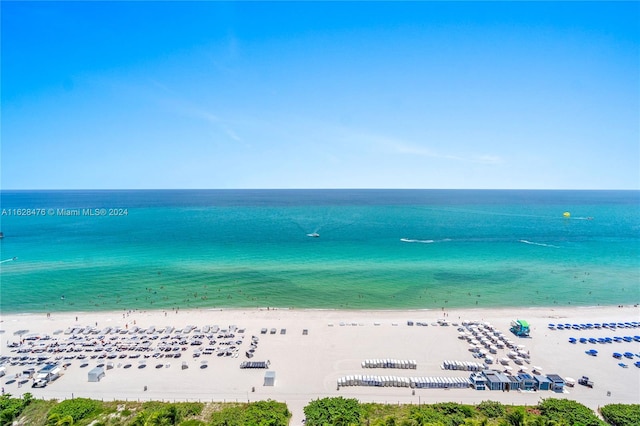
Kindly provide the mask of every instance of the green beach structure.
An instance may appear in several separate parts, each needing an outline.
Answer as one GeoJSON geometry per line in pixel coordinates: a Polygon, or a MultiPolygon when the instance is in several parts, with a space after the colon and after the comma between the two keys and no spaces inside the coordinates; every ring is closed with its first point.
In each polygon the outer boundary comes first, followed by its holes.
{"type": "Polygon", "coordinates": [[[517,319],[512,321],[510,331],[514,333],[516,336],[521,337],[528,337],[530,332],[530,328],[528,322],[524,320],[517,319]]]}

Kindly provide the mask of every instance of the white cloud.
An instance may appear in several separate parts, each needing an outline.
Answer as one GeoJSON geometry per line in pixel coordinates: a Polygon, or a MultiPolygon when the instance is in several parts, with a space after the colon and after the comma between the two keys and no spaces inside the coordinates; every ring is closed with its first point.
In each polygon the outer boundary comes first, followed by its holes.
{"type": "Polygon", "coordinates": [[[383,136],[369,136],[363,137],[371,143],[381,146],[386,150],[394,154],[416,156],[431,158],[444,159],[454,161],[485,164],[499,164],[503,162],[500,156],[490,154],[474,155],[460,155],[443,152],[439,152],[423,145],[405,141],[400,139],[383,136]]]}

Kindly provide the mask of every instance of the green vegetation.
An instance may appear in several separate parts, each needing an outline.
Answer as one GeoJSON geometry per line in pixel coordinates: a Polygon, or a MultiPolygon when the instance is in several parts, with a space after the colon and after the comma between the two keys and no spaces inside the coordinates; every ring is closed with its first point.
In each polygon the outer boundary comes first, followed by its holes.
{"type": "Polygon", "coordinates": [[[303,409],[306,417],[306,424],[309,426],[319,426],[330,425],[343,426],[356,425],[360,424],[362,409],[359,402],[355,399],[346,399],[342,397],[335,398],[325,398],[312,401],[303,409]]]}
{"type": "Polygon", "coordinates": [[[622,404],[612,404],[604,406],[599,410],[605,420],[610,424],[616,426],[635,426],[640,425],[640,404],[632,404],[628,405],[622,404]]]}
{"type": "Polygon", "coordinates": [[[565,399],[544,399],[538,406],[542,415],[550,420],[559,421],[564,421],[571,425],[594,426],[607,425],[603,421],[598,418],[592,410],[577,402],[565,399]]]}
{"type": "MultiPolygon", "coordinates": [[[[548,399],[534,407],[508,406],[492,401],[484,401],[476,406],[452,403],[413,405],[360,404],[356,399],[327,398],[310,403],[304,410],[309,426],[326,425],[350,426],[357,425],[384,426],[388,425],[409,426],[457,426],[461,425],[482,426],[593,426],[606,425],[592,410],[574,401],[559,399],[548,399]]],[[[612,411],[629,419],[619,424],[623,426],[632,425],[640,426],[640,422],[637,421],[638,409],[634,410],[629,406],[625,405],[612,411]]]]}
{"type": "Polygon", "coordinates": [[[180,425],[182,421],[200,415],[203,409],[204,405],[200,403],[173,403],[151,402],[142,403],[142,410],[138,412],[135,416],[132,416],[131,410],[127,410],[128,414],[123,409],[120,416],[132,418],[130,422],[125,424],[133,426],[180,425]]]}
{"type": "Polygon", "coordinates": [[[87,417],[95,415],[102,409],[102,405],[99,401],[83,398],[76,398],[74,399],[66,400],[59,403],[50,410],[48,418],[48,425],[62,426],[63,425],[72,425],[87,417]]]}
{"type": "Polygon", "coordinates": [[[492,401],[482,401],[477,407],[478,411],[488,418],[491,419],[499,418],[504,416],[506,412],[505,408],[500,402],[492,401]]]}
{"type": "Polygon", "coordinates": [[[13,420],[17,418],[32,401],[32,395],[29,393],[25,393],[23,398],[12,398],[10,394],[5,394],[0,397],[0,425],[3,426],[12,424],[13,420]]]}
{"type": "Polygon", "coordinates": [[[246,404],[227,404],[230,405],[212,414],[209,425],[218,426],[288,426],[291,415],[284,403],[269,400],[246,404]]]}
{"type": "MultiPolygon", "coordinates": [[[[81,398],[58,402],[54,401],[34,400],[27,399],[29,406],[20,414],[15,409],[0,426],[9,426],[15,418],[20,425],[39,426],[194,426],[227,425],[286,426],[291,416],[285,404],[273,401],[263,401],[247,404],[223,404],[144,402],[146,403],[117,401],[105,402],[81,398]]],[[[11,407],[19,405],[15,401],[23,401],[6,396],[2,399],[11,400],[11,407]]]]}
{"type": "MultiPolygon", "coordinates": [[[[307,426],[607,426],[640,426],[640,405],[610,404],[599,409],[606,422],[600,420],[592,410],[577,402],[563,399],[545,399],[536,406],[527,407],[506,405],[493,401],[484,401],[475,406],[449,402],[434,404],[410,405],[361,403],[355,399],[337,397],[318,399],[310,402],[304,409],[307,426]]],[[[288,426],[291,416],[286,404],[270,400],[251,403],[205,403],[125,402],[121,401],[105,402],[81,398],[58,402],[54,401],[34,400],[29,393],[22,398],[12,398],[10,394],[0,397],[0,426],[10,426],[15,420],[18,425],[42,426],[288,426]]]]}

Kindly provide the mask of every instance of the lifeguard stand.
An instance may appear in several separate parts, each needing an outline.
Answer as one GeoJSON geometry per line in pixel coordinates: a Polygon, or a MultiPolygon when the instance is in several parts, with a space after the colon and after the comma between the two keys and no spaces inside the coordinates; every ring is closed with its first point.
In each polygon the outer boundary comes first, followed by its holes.
{"type": "Polygon", "coordinates": [[[530,332],[530,328],[528,322],[524,320],[514,320],[511,322],[511,326],[510,331],[514,333],[516,336],[521,337],[528,337],[530,332]]]}

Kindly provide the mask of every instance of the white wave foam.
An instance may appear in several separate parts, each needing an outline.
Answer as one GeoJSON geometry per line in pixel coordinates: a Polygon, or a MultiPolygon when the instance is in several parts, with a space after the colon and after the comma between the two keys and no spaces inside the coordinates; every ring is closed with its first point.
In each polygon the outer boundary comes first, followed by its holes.
{"type": "Polygon", "coordinates": [[[413,239],[401,238],[400,241],[410,243],[421,243],[428,244],[436,242],[433,240],[419,240],[413,239]]]}
{"type": "Polygon", "coordinates": [[[558,248],[560,248],[561,247],[549,244],[533,242],[526,240],[518,240],[521,242],[527,244],[545,247],[558,248]]]}

